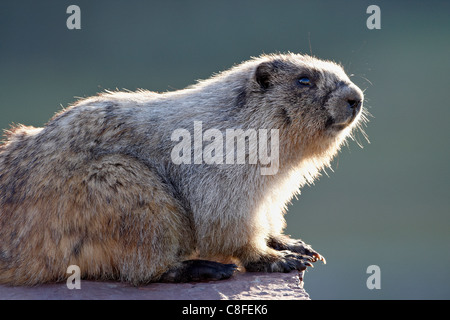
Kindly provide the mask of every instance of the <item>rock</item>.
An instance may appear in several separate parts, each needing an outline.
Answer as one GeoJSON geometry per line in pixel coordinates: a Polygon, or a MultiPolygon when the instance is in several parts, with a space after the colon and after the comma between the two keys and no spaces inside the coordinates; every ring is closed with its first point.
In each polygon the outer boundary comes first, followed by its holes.
{"type": "Polygon", "coordinates": [[[0,299],[17,299],[26,300],[31,299],[70,300],[110,300],[114,299],[121,300],[135,299],[142,300],[238,300],[242,299],[257,300],[279,300],[283,299],[309,300],[309,295],[303,290],[303,273],[296,272],[286,273],[238,273],[228,280],[177,284],[155,283],[138,287],[134,287],[126,283],[105,281],[107,282],[81,280],[81,289],[68,289],[65,283],[49,284],[33,287],[16,287],[0,286],[0,299]]]}

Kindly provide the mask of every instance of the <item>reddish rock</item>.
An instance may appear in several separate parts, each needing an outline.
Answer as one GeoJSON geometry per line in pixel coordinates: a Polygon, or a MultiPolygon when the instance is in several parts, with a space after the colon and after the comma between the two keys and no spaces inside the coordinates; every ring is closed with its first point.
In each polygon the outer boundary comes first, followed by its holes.
{"type": "Polygon", "coordinates": [[[288,299],[307,300],[310,296],[303,290],[303,281],[299,281],[299,274],[302,278],[304,273],[293,272],[285,274],[277,273],[237,273],[228,280],[177,284],[155,283],[144,286],[134,287],[124,283],[116,282],[81,281],[81,289],[68,289],[65,283],[50,284],[34,287],[16,287],[0,286],[0,299],[55,299],[60,300],[75,299],[104,300],[117,299],[124,300],[128,299],[151,300],[235,300],[243,299],[272,300],[288,299]]]}

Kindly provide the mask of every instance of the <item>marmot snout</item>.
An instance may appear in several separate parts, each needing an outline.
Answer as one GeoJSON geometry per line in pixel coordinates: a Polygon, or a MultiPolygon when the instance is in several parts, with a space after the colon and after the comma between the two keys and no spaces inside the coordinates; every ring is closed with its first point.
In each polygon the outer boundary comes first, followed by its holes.
{"type": "Polygon", "coordinates": [[[353,84],[340,83],[338,88],[333,96],[330,97],[329,102],[324,106],[329,109],[330,115],[326,123],[326,128],[333,130],[341,130],[350,125],[361,111],[362,105],[363,95],[360,89],[353,84]]]}
{"type": "Polygon", "coordinates": [[[313,182],[330,162],[345,140],[365,117],[362,91],[353,84],[339,65],[304,55],[286,54],[262,56],[245,62],[186,89],[162,94],[141,90],[134,92],[109,92],[82,100],[54,116],[43,128],[16,126],[7,132],[7,138],[0,147],[0,283],[27,285],[64,280],[68,265],[78,265],[84,278],[124,280],[136,284],[154,281],[186,281],[229,278],[236,269],[236,265],[216,262],[232,261],[249,271],[285,272],[304,269],[323,257],[302,241],[284,235],[286,205],[304,184],[313,182]],[[189,139],[194,135],[193,149],[176,151],[193,162],[173,162],[173,151],[180,142],[172,138],[176,129],[189,139]],[[255,149],[267,148],[278,169],[271,174],[261,175],[261,169],[268,164],[253,157],[255,149]],[[226,161],[230,153],[239,151],[240,146],[245,163],[230,163],[226,161]],[[276,131],[268,147],[261,144],[262,133],[276,131]],[[222,140],[230,131],[243,133],[228,140],[222,140]],[[216,158],[213,164],[207,162],[207,155],[216,158]],[[196,130],[200,132],[201,141],[196,140],[196,130]],[[250,144],[255,137],[259,144],[250,144]]]}

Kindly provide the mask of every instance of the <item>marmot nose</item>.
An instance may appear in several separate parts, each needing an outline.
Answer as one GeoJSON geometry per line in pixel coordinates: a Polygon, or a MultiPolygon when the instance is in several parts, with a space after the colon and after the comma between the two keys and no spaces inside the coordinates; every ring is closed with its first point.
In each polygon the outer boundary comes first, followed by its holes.
{"type": "Polygon", "coordinates": [[[347,102],[350,108],[352,109],[356,109],[360,108],[362,103],[361,99],[348,99],[347,102]]]}

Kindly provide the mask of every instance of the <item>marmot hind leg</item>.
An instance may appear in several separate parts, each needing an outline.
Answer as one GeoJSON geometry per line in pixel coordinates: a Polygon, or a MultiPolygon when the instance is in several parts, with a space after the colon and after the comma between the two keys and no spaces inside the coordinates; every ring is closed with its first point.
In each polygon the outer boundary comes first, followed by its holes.
{"type": "MultiPolygon", "coordinates": [[[[87,278],[95,278],[100,265],[109,265],[114,271],[113,277],[136,285],[156,281],[167,271],[178,266],[192,254],[195,248],[195,241],[193,237],[191,216],[185,210],[180,201],[173,197],[168,186],[163,183],[157,174],[148,167],[134,158],[122,155],[107,155],[91,162],[88,167],[87,173],[83,175],[84,187],[82,193],[87,192],[82,199],[83,203],[89,203],[91,207],[85,208],[84,217],[91,214],[91,219],[82,219],[89,233],[77,250],[77,255],[73,264],[78,264],[87,278]],[[94,238],[98,245],[92,250],[94,238]],[[98,257],[104,257],[99,261],[93,263],[98,257]]],[[[77,194],[78,199],[83,195],[77,194]]]]}
{"type": "Polygon", "coordinates": [[[162,277],[158,280],[161,282],[184,282],[197,281],[218,280],[227,279],[231,277],[237,268],[236,264],[224,264],[212,261],[202,260],[188,260],[183,262],[177,267],[171,269],[162,275],[162,277]]]}

